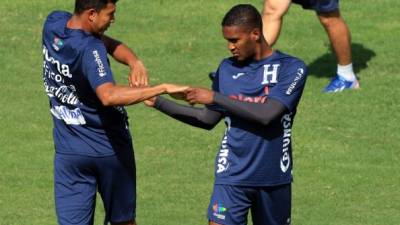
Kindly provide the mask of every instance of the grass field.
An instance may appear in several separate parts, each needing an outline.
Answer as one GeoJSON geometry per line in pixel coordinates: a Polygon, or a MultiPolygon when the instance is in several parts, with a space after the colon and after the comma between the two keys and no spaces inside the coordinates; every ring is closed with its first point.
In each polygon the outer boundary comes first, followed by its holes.
{"type": "MultiPolygon", "coordinates": [[[[331,53],[326,34],[313,13],[294,5],[285,19],[283,31],[276,48],[303,59],[309,66],[310,74],[293,130],[294,142],[295,178],[293,196],[293,225],[400,225],[400,128],[399,121],[400,101],[397,95],[400,86],[399,45],[400,29],[399,0],[342,0],[341,5],[342,12],[352,32],[354,61],[356,71],[361,80],[361,90],[335,94],[322,94],[321,89],[327,84],[335,69],[335,60],[331,53]]],[[[51,134],[52,124],[42,81],[41,31],[43,22],[47,14],[54,9],[72,10],[73,1],[51,0],[3,0],[0,6],[0,184],[0,225],[35,224],[39,225],[56,224],[52,180],[53,143],[51,134]]],[[[213,161],[224,127],[222,123],[212,131],[205,131],[184,125],[140,104],[128,107],[137,161],[138,187],[137,220],[140,225],[195,225],[206,224],[206,211],[213,182],[213,161]]],[[[118,5],[117,21],[107,33],[121,40],[133,48],[146,64],[153,84],[164,82],[187,84],[208,87],[210,83],[206,73],[215,69],[222,58],[229,55],[220,30],[220,21],[227,10],[240,1],[226,0],[206,0],[192,1],[174,0],[132,1],[122,0],[118,5]]],[[[119,83],[126,83],[127,69],[113,62],[114,73],[119,83]]],[[[96,224],[102,224],[103,209],[99,198],[96,213],[96,224]]],[[[261,9],[262,0],[247,1],[261,9]]]]}

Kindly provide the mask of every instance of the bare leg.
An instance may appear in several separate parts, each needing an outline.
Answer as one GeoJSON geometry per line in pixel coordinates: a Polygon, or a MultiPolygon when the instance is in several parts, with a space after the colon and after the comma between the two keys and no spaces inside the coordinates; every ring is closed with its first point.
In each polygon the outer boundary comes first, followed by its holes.
{"type": "Polygon", "coordinates": [[[335,10],[335,11],[327,13],[321,13],[317,15],[321,23],[324,27],[327,33],[335,53],[338,65],[348,65],[352,63],[351,46],[351,39],[350,32],[344,20],[341,16],[339,10],[335,10]]]}
{"type": "Polygon", "coordinates": [[[279,36],[282,24],[283,16],[285,15],[289,8],[291,3],[291,0],[265,0],[264,2],[264,6],[262,15],[263,23],[263,34],[267,42],[270,46],[274,45],[277,40],[279,36]]]}
{"type": "Polygon", "coordinates": [[[216,223],[212,221],[209,221],[209,225],[222,225],[220,224],[216,223]]]}

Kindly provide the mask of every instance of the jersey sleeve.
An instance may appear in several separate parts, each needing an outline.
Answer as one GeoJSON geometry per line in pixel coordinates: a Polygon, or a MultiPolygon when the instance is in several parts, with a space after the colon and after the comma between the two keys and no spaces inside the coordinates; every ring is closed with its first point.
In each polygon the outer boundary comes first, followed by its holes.
{"type": "MultiPolygon", "coordinates": [[[[212,91],[219,93],[220,93],[220,84],[219,86],[220,80],[220,70],[221,64],[220,66],[215,73],[215,75],[213,79],[212,85],[211,87],[212,91]]],[[[213,103],[214,104],[210,104],[206,105],[207,108],[214,111],[222,112],[222,114],[226,110],[217,104],[213,103]]]]}
{"type": "Polygon", "coordinates": [[[305,85],[307,74],[307,70],[306,65],[301,61],[299,60],[294,62],[287,65],[285,69],[281,71],[281,74],[279,74],[278,82],[271,90],[268,96],[268,98],[276,100],[280,102],[291,112],[295,110],[299,102],[305,85]]]}
{"type": "Polygon", "coordinates": [[[83,73],[86,78],[89,82],[89,83],[94,92],[97,87],[103,84],[108,82],[115,83],[111,69],[108,61],[106,48],[100,41],[95,43],[91,44],[87,47],[84,52],[82,61],[83,73]]]}

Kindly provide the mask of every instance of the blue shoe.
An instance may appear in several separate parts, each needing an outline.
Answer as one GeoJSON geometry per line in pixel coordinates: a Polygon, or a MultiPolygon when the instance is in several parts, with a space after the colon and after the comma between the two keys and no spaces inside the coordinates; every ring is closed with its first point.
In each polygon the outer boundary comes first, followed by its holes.
{"type": "Polygon", "coordinates": [[[324,88],[323,92],[329,93],[334,92],[340,92],[346,89],[358,89],[359,87],[359,83],[357,79],[353,81],[348,81],[346,80],[342,77],[338,75],[335,75],[337,76],[333,78],[329,84],[329,85],[324,88]]]}

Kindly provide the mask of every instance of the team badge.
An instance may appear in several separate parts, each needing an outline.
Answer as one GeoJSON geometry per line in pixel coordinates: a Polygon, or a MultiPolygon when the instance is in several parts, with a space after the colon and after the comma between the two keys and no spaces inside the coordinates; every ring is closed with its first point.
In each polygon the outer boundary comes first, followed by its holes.
{"type": "Polygon", "coordinates": [[[53,41],[52,47],[57,51],[61,50],[60,49],[64,44],[64,43],[60,38],[56,37],[55,37],[53,41]]]}

